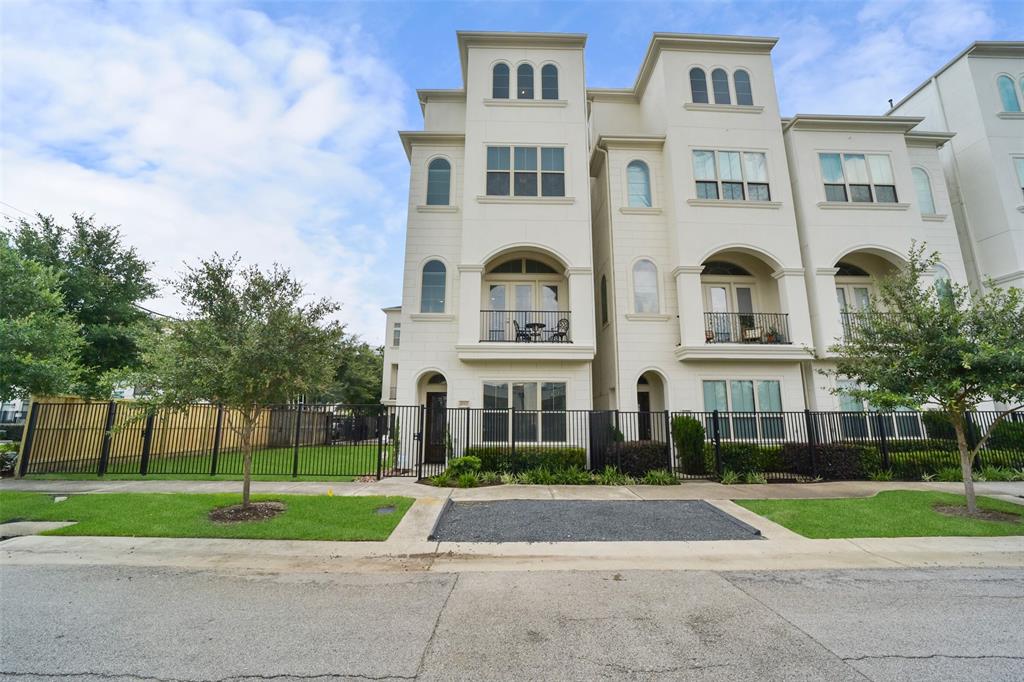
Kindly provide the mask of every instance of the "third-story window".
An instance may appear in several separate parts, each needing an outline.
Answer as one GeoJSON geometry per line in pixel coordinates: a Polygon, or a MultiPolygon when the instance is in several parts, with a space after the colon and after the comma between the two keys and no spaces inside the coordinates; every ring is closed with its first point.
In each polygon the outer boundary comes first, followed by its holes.
{"type": "Polygon", "coordinates": [[[421,300],[420,313],[441,313],[445,312],[446,284],[446,266],[438,260],[431,260],[424,265],[422,273],[421,290],[421,300]]]}
{"type": "Polygon", "coordinates": [[[450,202],[450,180],[451,174],[450,164],[446,159],[438,158],[431,161],[428,168],[428,178],[426,204],[431,205],[447,206],[450,202]]]}
{"type": "Polygon", "coordinates": [[[997,84],[1004,112],[1021,112],[1021,107],[1020,102],[1017,94],[1013,79],[1007,75],[1002,75],[997,78],[997,84]]]}
{"type": "Polygon", "coordinates": [[[395,322],[393,327],[393,331],[392,346],[399,347],[400,345],[401,323],[395,322]]]}
{"type": "Polygon", "coordinates": [[[709,103],[706,75],[702,68],[694,67],[689,72],[692,103],[709,103]]]}
{"type": "Polygon", "coordinates": [[[820,153],[819,158],[826,195],[826,200],[830,202],[862,202],[895,203],[897,199],[892,169],[889,157],[883,154],[835,153],[820,153]]]}
{"type": "Polygon", "coordinates": [[[727,73],[724,69],[718,68],[711,71],[712,85],[715,104],[731,104],[728,77],[727,73]]]}
{"type": "Polygon", "coordinates": [[[534,71],[532,66],[528,64],[521,64],[517,70],[517,99],[534,99],[534,71]]]}
{"type": "Polygon", "coordinates": [[[533,196],[560,197],[565,196],[565,182],[564,149],[560,147],[487,147],[487,194],[491,196],[533,196]]]}
{"type": "Polygon", "coordinates": [[[493,66],[492,77],[492,98],[497,99],[508,99],[510,91],[510,70],[507,64],[500,63],[493,66]]]}
{"type": "Polygon", "coordinates": [[[549,100],[558,100],[558,71],[556,66],[552,64],[548,64],[543,66],[541,70],[542,88],[542,99],[549,100]]]}
{"type": "Polygon", "coordinates": [[[766,157],[763,152],[695,150],[692,154],[698,199],[721,199],[737,201],[770,201],[770,187],[768,182],[766,157]]]}
{"type": "Polygon", "coordinates": [[[929,178],[927,174],[923,169],[914,167],[912,172],[920,210],[921,214],[935,214],[935,208],[933,196],[929,178]]]}
{"type": "Polygon", "coordinates": [[[652,206],[649,170],[647,164],[639,160],[634,160],[629,163],[627,167],[628,197],[628,207],[648,208],[652,206]]]}
{"type": "Polygon", "coordinates": [[[634,309],[636,313],[659,313],[658,279],[656,266],[649,260],[643,259],[636,262],[633,268],[634,300],[634,309]]]}
{"type": "Polygon", "coordinates": [[[753,101],[750,78],[748,72],[742,69],[734,72],[734,80],[737,102],[738,105],[753,106],[753,101]]]}

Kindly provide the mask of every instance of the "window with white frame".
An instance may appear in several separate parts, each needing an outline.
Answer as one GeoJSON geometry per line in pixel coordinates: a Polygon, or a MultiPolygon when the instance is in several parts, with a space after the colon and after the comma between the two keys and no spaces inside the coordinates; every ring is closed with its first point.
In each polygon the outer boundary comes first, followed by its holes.
{"type": "Polygon", "coordinates": [[[770,190],[767,173],[766,154],[761,152],[693,150],[693,164],[696,183],[697,199],[719,199],[739,201],[770,201],[770,190]]]}
{"type": "Polygon", "coordinates": [[[400,347],[401,323],[397,322],[393,324],[392,337],[392,346],[396,347],[400,347]]]}
{"type": "Polygon", "coordinates": [[[728,74],[724,69],[716,68],[711,73],[713,95],[715,104],[731,104],[730,91],[728,78],[728,74]]]}
{"type": "Polygon", "coordinates": [[[503,63],[498,63],[493,67],[492,74],[492,98],[497,99],[508,99],[510,94],[510,70],[508,65],[503,63]]]}
{"type": "Polygon", "coordinates": [[[449,161],[443,158],[436,158],[431,161],[428,167],[427,193],[426,200],[427,205],[448,206],[450,201],[451,167],[449,161]]]}
{"type": "Polygon", "coordinates": [[[521,64],[517,69],[517,99],[534,99],[534,71],[532,66],[528,64],[521,64]]]}
{"type": "Polygon", "coordinates": [[[1024,155],[1013,159],[1018,179],[1018,185],[1021,189],[1022,196],[1024,193],[1024,155]]]}
{"type": "Polygon", "coordinates": [[[628,207],[650,208],[652,204],[649,168],[645,162],[638,160],[633,160],[627,165],[628,207]]]}
{"type": "Polygon", "coordinates": [[[545,64],[541,70],[541,81],[542,99],[547,100],[558,100],[558,72],[557,67],[553,64],[545,64]]]}
{"type": "Polygon", "coordinates": [[[421,298],[420,313],[444,313],[445,309],[446,287],[446,267],[440,260],[431,260],[424,265],[422,273],[421,288],[421,298]]]}
{"type": "Polygon", "coordinates": [[[717,379],[702,381],[705,412],[717,411],[728,414],[720,418],[720,431],[724,438],[780,438],[784,436],[784,421],[782,416],[781,385],[780,380],[768,379],[717,379]]]}
{"type": "Polygon", "coordinates": [[[692,103],[705,104],[709,102],[707,82],[705,71],[698,67],[690,68],[689,74],[692,103]]]}
{"type": "Polygon", "coordinates": [[[848,379],[838,379],[837,384],[840,414],[838,421],[839,435],[844,438],[855,439],[869,439],[878,438],[883,433],[890,438],[907,438],[911,439],[923,437],[924,433],[918,412],[905,408],[896,408],[890,412],[869,414],[868,410],[875,410],[872,406],[861,398],[850,393],[859,386],[856,381],[848,379]]]}
{"type": "Polygon", "coordinates": [[[635,313],[648,313],[657,314],[659,310],[659,300],[657,268],[651,260],[641,259],[634,264],[633,271],[634,307],[635,313]]]}
{"type": "Polygon", "coordinates": [[[736,94],[737,104],[744,106],[753,106],[753,101],[750,77],[747,71],[741,69],[734,72],[734,83],[736,94]]]}
{"type": "Polygon", "coordinates": [[[935,205],[929,176],[922,168],[914,167],[912,172],[920,210],[922,214],[935,214],[935,205]]]}
{"type": "Polygon", "coordinates": [[[826,200],[830,202],[897,203],[897,196],[891,163],[888,154],[842,153],[819,153],[820,166],[825,189],[826,200]]]}
{"type": "Polygon", "coordinates": [[[483,408],[482,437],[485,442],[508,442],[511,436],[518,442],[566,442],[566,382],[522,381],[518,382],[496,381],[483,383],[483,408]]]}
{"type": "MultiPolygon", "coordinates": [[[[1007,75],[1000,75],[997,79],[997,86],[1002,104],[1003,111],[1010,113],[1017,113],[1021,112],[1020,98],[1017,91],[1013,78],[1007,75]]],[[[1022,89],[1024,89],[1024,83],[1022,83],[1022,89]]]]}
{"type": "Polygon", "coordinates": [[[565,197],[565,176],[564,149],[560,147],[489,147],[487,149],[487,167],[486,190],[488,196],[509,196],[511,191],[515,196],[534,197],[538,195],[548,197],[565,197]]]}

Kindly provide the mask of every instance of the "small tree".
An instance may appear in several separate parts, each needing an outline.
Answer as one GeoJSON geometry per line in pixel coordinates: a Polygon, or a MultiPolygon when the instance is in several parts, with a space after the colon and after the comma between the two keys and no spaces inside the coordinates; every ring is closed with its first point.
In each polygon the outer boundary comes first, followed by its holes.
{"type": "Polygon", "coordinates": [[[275,264],[267,273],[256,267],[241,267],[237,256],[227,259],[216,255],[188,269],[173,284],[187,310],[184,319],[170,323],[165,330],[151,336],[142,378],[147,380],[146,391],[155,406],[182,407],[201,400],[223,405],[227,424],[239,437],[243,455],[243,506],[249,505],[254,431],[263,410],[269,405],[285,403],[324,391],[334,378],[343,332],[342,324],[328,319],[341,307],[327,298],[304,303],[304,288],[286,269],[275,264]]]}
{"type": "Polygon", "coordinates": [[[81,342],[78,324],[65,312],[57,273],[41,264],[22,258],[9,244],[6,236],[0,234],[0,302],[0,402],[37,394],[53,394],[67,391],[76,379],[80,370],[77,359],[81,342]]]}
{"type": "Polygon", "coordinates": [[[969,514],[977,510],[972,476],[972,462],[999,423],[1021,407],[1024,396],[1024,292],[1015,288],[1001,289],[987,281],[984,293],[972,294],[967,287],[949,282],[932,284],[922,276],[938,262],[937,255],[925,256],[924,248],[912,246],[907,267],[880,280],[878,300],[874,300],[845,342],[830,348],[837,355],[835,370],[826,373],[855,380],[859,387],[847,392],[880,408],[932,406],[944,415],[956,435],[969,514]],[[1013,406],[1000,412],[972,445],[968,438],[967,413],[986,399],[1013,406]]]}

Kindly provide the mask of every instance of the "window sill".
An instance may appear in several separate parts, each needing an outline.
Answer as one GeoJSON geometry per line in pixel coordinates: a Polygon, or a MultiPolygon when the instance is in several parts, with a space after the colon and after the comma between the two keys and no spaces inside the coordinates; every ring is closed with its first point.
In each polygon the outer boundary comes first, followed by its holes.
{"type": "Polygon", "coordinates": [[[1024,204],[1017,206],[1017,211],[1023,213],[1024,213],[1024,204]]]}
{"type": "Polygon", "coordinates": [[[455,315],[446,313],[414,313],[410,315],[410,319],[416,321],[451,321],[455,319],[455,315]]]}
{"type": "Polygon", "coordinates": [[[763,112],[764,106],[742,105],[734,105],[691,103],[684,103],[684,109],[691,111],[722,112],[731,112],[738,113],[757,114],[763,112]]]}
{"type": "Polygon", "coordinates": [[[710,207],[757,208],[779,209],[783,203],[777,201],[727,200],[695,199],[688,199],[687,204],[691,206],[710,207]]]}
{"type": "Polygon", "coordinates": [[[620,207],[619,212],[628,215],[661,215],[663,212],[661,208],[655,207],[620,207]]]}
{"type": "Polygon", "coordinates": [[[1002,119],[1020,120],[1024,120],[1024,112],[1000,112],[996,115],[1002,119]]]}
{"type": "Polygon", "coordinates": [[[949,217],[945,214],[930,214],[926,213],[922,215],[922,219],[926,221],[943,222],[949,217]]]}
{"type": "Polygon", "coordinates": [[[457,206],[451,205],[416,205],[416,212],[427,213],[455,213],[459,210],[457,206]]]}
{"type": "Polygon", "coordinates": [[[671,316],[667,314],[649,313],[629,313],[625,314],[625,319],[632,321],[666,321],[671,319],[671,316]]]}
{"type": "Polygon", "coordinates": [[[483,100],[484,106],[501,107],[522,107],[526,106],[549,107],[567,107],[569,101],[565,100],[525,99],[502,99],[486,98],[483,100]]]}
{"type": "Polygon", "coordinates": [[[905,203],[887,203],[865,202],[837,202],[821,201],[816,204],[820,209],[837,210],[847,209],[854,210],[873,210],[886,211],[907,210],[911,204],[905,203]]]}
{"type": "Polygon", "coordinates": [[[535,197],[478,195],[476,198],[478,203],[487,204],[571,204],[575,203],[575,197],[535,197]]]}

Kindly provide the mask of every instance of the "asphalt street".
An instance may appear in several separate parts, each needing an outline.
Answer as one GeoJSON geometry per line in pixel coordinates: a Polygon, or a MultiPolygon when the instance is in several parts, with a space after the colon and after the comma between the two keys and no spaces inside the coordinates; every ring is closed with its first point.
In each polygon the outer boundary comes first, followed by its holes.
{"type": "Polygon", "coordinates": [[[1024,569],[970,569],[725,572],[678,571],[352,574],[262,573],[92,566],[6,566],[0,567],[0,677],[5,680],[160,680],[164,681],[398,679],[551,679],[999,680],[1024,679],[1024,569]]]}

